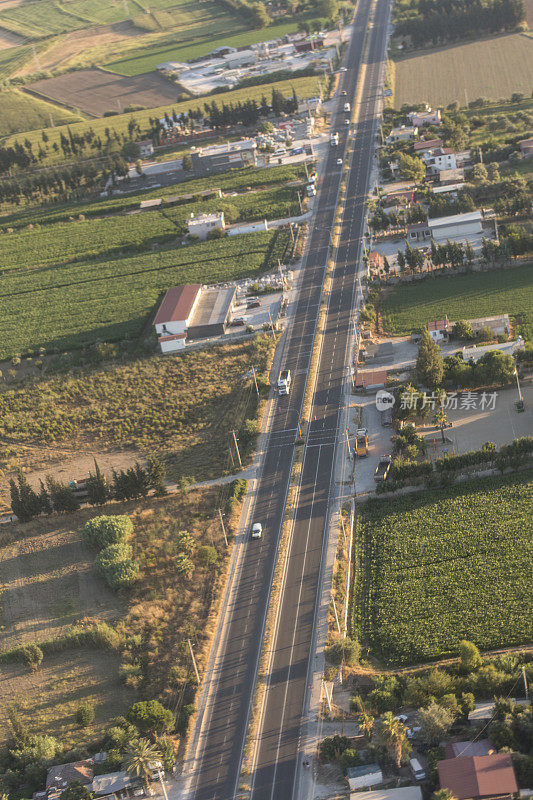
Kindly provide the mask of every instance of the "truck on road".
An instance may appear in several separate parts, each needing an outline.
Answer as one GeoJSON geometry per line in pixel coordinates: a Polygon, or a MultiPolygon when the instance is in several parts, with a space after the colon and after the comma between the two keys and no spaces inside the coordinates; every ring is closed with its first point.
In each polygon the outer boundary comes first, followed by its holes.
{"type": "Polygon", "coordinates": [[[291,382],[291,374],[290,370],[281,370],[278,380],[278,391],[280,396],[284,396],[289,394],[290,390],[291,382]]]}
{"type": "Polygon", "coordinates": [[[391,467],[392,461],[392,455],[385,455],[381,457],[374,474],[374,481],[379,482],[383,481],[386,479],[391,467]]]}
{"type": "Polygon", "coordinates": [[[368,454],[368,432],[366,428],[361,428],[356,431],[355,444],[355,457],[366,457],[368,454]]]}

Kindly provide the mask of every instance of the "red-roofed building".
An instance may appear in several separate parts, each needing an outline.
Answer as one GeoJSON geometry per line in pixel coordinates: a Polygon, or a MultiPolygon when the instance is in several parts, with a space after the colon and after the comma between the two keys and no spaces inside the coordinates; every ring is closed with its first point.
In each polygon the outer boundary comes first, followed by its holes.
{"type": "Polygon", "coordinates": [[[446,317],[442,320],[430,321],[427,326],[430,337],[436,342],[448,340],[451,329],[451,325],[446,315],[446,317]]]}
{"type": "Polygon", "coordinates": [[[497,800],[510,797],[519,791],[510,755],[501,753],[493,755],[451,758],[438,762],[438,769],[441,788],[448,789],[457,800],[497,800]]]}
{"type": "Polygon", "coordinates": [[[159,342],[162,352],[169,352],[184,347],[187,329],[199,299],[202,288],[201,284],[194,284],[174,287],[168,289],[157,312],[154,323],[159,342]]]}
{"type": "Polygon", "coordinates": [[[430,150],[442,147],[443,145],[443,140],[439,138],[434,138],[436,139],[418,141],[414,143],[413,148],[416,153],[421,153],[430,150]]]}
{"type": "Polygon", "coordinates": [[[382,370],[371,370],[363,371],[357,370],[356,386],[366,389],[378,388],[386,385],[388,372],[387,368],[382,370]]]}

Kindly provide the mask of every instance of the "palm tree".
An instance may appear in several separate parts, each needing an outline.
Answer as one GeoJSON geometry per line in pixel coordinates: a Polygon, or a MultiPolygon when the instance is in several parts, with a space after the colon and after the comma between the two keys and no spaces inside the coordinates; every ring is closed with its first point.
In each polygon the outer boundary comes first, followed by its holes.
{"type": "Polygon", "coordinates": [[[444,430],[448,422],[446,413],[442,407],[435,412],[434,417],[434,423],[441,429],[442,442],[445,443],[444,430]]]}
{"type": "Polygon", "coordinates": [[[359,726],[363,731],[365,736],[370,739],[374,723],[374,717],[364,712],[359,719],[359,726]]]}
{"type": "Polygon", "coordinates": [[[149,763],[159,759],[159,751],[147,740],[142,738],[131,744],[124,754],[123,763],[124,769],[130,774],[140,778],[148,790],[151,774],[149,767],[149,763]]]}
{"type": "Polygon", "coordinates": [[[398,769],[400,768],[402,755],[403,746],[406,740],[406,728],[399,720],[395,719],[391,712],[386,712],[381,718],[379,722],[378,735],[380,742],[398,769]]]}

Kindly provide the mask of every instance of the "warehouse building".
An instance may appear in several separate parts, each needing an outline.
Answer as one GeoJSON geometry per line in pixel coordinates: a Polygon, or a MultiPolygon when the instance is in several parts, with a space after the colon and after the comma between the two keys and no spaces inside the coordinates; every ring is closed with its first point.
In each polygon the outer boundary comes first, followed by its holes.
{"type": "Polygon", "coordinates": [[[235,302],[236,288],[216,289],[208,289],[199,284],[171,287],[166,293],[157,312],[154,322],[160,348],[162,353],[170,353],[184,348],[189,340],[217,337],[225,334],[235,302]]]}

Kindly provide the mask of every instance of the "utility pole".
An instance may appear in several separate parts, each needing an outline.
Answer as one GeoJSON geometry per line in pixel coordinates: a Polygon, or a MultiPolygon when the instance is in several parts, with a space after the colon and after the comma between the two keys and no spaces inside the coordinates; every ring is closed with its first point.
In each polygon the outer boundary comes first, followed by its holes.
{"type": "Polygon", "coordinates": [[[280,260],[278,258],[278,267],[282,284],[282,288],[285,292],[286,285],[285,287],[285,280],[282,269],[280,260]]]}
{"type": "Polygon", "coordinates": [[[343,540],[345,544],[346,542],[346,536],[343,518],[341,513],[340,517],[341,529],[343,536],[343,540]]]}
{"type": "Polygon", "coordinates": [[[291,236],[291,240],[293,244],[294,242],[294,235],[292,227],[292,221],[291,223],[290,221],[289,226],[291,236]]]}
{"type": "Polygon", "coordinates": [[[348,429],[347,427],[345,432],[346,436],[346,440],[348,451],[348,456],[350,459],[351,461],[351,455],[349,437],[348,433],[348,429]]]}
{"type": "Polygon", "coordinates": [[[252,373],[256,391],[256,392],[259,397],[259,391],[256,377],[255,366],[252,366],[252,373]]]}
{"type": "Polygon", "coordinates": [[[234,430],[232,430],[232,434],[235,447],[238,459],[239,466],[242,468],[242,462],[238,445],[237,440],[237,438],[234,430]]]}
{"type": "Polygon", "coordinates": [[[271,315],[270,309],[269,308],[268,313],[269,319],[272,331],[272,333],[275,337],[275,330],[271,315]]]}
{"type": "Polygon", "coordinates": [[[168,797],[165,785],[164,784],[162,774],[160,767],[157,767],[157,771],[159,780],[162,788],[165,800],[168,800],[168,797]]]}
{"type": "Polygon", "coordinates": [[[303,208],[302,204],[301,193],[298,191],[297,193],[300,210],[300,213],[303,214],[303,208]]]}
{"type": "Polygon", "coordinates": [[[517,386],[519,397],[519,399],[521,403],[523,402],[523,398],[519,381],[518,372],[516,366],[514,372],[516,379],[517,386]]]}
{"type": "Polygon", "coordinates": [[[189,638],[188,637],[187,641],[195,673],[197,681],[198,686],[200,686],[200,678],[198,669],[191,642],[189,638]]]}
{"type": "Polygon", "coordinates": [[[525,666],[522,666],[522,672],[525,690],[525,697],[527,701],[529,698],[528,686],[525,668],[525,666]]]}
{"type": "Polygon", "coordinates": [[[229,546],[226,532],[223,520],[221,509],[219,507],[218,512],[219,518],[222,529],[223,535],[224,535],[225,543],[227,547],[229,546]]]}
{"type": "Polygon", "coordinates": [[[336,624],[339,633],[341,633],[341,629],[337,611],[336,606],[335,600],[333,600],[333,607],[336,624]]]}

